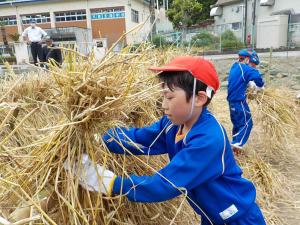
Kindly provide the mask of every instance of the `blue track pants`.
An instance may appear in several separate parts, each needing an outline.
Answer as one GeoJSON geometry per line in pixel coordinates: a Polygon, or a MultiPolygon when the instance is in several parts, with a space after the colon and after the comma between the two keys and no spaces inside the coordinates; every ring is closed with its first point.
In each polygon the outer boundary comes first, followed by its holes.
{"type": "Polygon", "coordinates": [[[246,101],[237,101],[233,102],[229,102],[230,111],[230,115],[233,126],[232,135],[232,140],[231,144],[242,148],[242,147],[247,141],[250,135],[253,126],[253,122],[251,117],[251,113],[248,105],[246,101]]]}

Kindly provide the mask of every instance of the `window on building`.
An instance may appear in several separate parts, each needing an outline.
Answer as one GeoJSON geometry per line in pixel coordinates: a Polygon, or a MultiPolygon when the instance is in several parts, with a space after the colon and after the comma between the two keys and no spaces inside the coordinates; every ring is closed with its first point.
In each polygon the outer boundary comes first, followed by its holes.
{"type": "Polygon", "coordinates": [[[139,12],[133,9],[131,9],[131,20],[136,23],[139,23],[139,12]]]}
{"type": "Polygon", "coordinates": [[[117,7],[115,8],[108,8],[96,9],[92,9],[91,15],[91,19],[94,20],[110,19],[125,18],[125,12],[124,7],[117,7]]]}
{"type": "Polygon", "coordinates": [[[22,22],[24,24],[29,24],[30,22],[30,20],[34,19],[38,24],[41,23],[50,23],[50,13],[44,13],[42,14],[37,14],[29,15],[25,15],[21,16],[22,22]]]}
{"type": "Polygon", "coordinates": [[[17,24],[16,17],[14,16],[7,16],[5,17],[0,17],[0,22],[2,22],[6,25],[15,25],[17,24]]]}
{"type": "Polygon", "coordinates": [[[235,30],[240,30],[241,28],[241,22],[234,22],[236,23],[232,23],[232,29],[235,30]]]}
{"type": "Polygon", "coordinates": [[[300,23],[300,14],[293,14],[292,16],[291,14],[290,23],[300,23]]]}
{"type": "Polygon", "coordinates": [[[56,22],[74,21],[79,21],[86,20],[86,14],[85,10],[81,10],[79,11],[62,12],[59,12],[55,13],[55,18],[56,22]]]}
{"type": "Polygon", "coordinates": [[[300,31],[300,14],[294,14],[292,15],[291,15],[289,23],[289,32],[295,32],[300,31]]]}

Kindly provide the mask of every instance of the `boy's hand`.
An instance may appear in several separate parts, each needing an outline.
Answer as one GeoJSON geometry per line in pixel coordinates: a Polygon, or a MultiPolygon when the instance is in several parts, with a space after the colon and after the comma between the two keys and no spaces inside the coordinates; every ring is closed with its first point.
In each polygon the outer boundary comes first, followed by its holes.
{"type": "Polygon", "coordinates": [[[242,154],[242,150],[238,148],[233,147],[232,149],[235,156],[238,156],[242,154]]]}
{"type": "Polygon", "coordinates": [[[96,164],[92,162],[87,154],[83,154],[83,155],[80,161],[75,163],[75,164],[72,168],[67,161],[64,164],[64,168],[69,171],[74,172],[76,176],[77,175],[79,180],[79,184],[84,188],[90,191],[96,192],[100,192],[108,196],[111,196],[114,182],[116,176],[112,171],[108,170],[103,166],[96,164]]]}
{"type": "Polygon", "coordinates": [[[232,150],[235,156],[238,156],[244,154],[243,149],[242,147],[237,147],[233,145],[231,145],[232,150]]]}
{"type": "Polygon", "coordinates": [[[262,87],[256,87],[256,90],[259,92],[263,91],[265,89],[263,85],[262,87]]]}
{"type": "Polygon", "coordinates": [[[252,89],[256,89],[257,87],[254,81],[249,81],[248,86],[248,88],[252,89]]]}

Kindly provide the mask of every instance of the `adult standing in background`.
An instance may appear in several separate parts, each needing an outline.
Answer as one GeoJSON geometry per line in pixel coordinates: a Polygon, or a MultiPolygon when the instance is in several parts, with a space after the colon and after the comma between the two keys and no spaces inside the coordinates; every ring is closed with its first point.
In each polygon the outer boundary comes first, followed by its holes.
{"type": "Polygon", "coordinates": [[[42,38],[48,35],[47,34],[41,27],[36,26],[36,22],[35,20],[31,20],[30,22],[30,26],[26,28],[22,34],[22,36],[27,43],[30,44],[31,51],[35,66],[38,62],[37,59],[38,57],[40,62],[44,61],[43,60],[42,43],[42,38]]]}

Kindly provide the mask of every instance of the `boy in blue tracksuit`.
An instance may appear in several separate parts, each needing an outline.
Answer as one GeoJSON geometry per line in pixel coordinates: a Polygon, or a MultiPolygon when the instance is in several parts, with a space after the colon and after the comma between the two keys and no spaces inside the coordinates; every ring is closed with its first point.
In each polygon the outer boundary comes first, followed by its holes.
{"type": "Polygon", "coordinates": [[[264,83],[259,71],[254,67],[259,64],[259,59],[255,51],[251,51],[244,49],[239,52],[239,61],[234,63],[231,68],[228,79],[228,94],[227,99],[229,103],[230,113],[231,120],[233,124],[232,136],[232,140],[231,144],[233,149],[235,153],[238,153],[243,147],[246,143],[250,135],[253,124],[249,107],[246,101],[246,91],[249,84],[262,88],[264,83]],[[247,65],[250,63],[251,66],[247,65]]]}
{"type": "Polygon", "coordinates": [[[183,56],[176,58],[165,66],[158,68],[149,68],[154,71],[160,72],[159,77],[162,83],[163,102],[162,106],[165,112],[165,116],[151,126],[140,128],[121,128],[109,130],[102,138],[110,151],[119,154],[149,155],[168,154],[170,161],[165,167],[150,176],[138,176],[133,174],[128,177],[117,176],[111,171],[100,165],[93,165],[88,155],[84,155],[81,162],[83,170],[79,175],[79,182],[85,188],[91,191],[97,191],[109,196],[124,194],[130,201],[141,202],[159,202],[171,199],[181,194],[187,194],[189,203],[201,217],[201,224],[206,225],[211,224],[244,225],[248,224],[265,225],[263,215],[255,202],[256,192],[254,185],[242,177],[242,171],[235,161],[228,138],[224,129],[214,116],[210,113],[206,107],[219,87],[219,82],[217,74],[211,63],[199,57],[183,56]]]}

